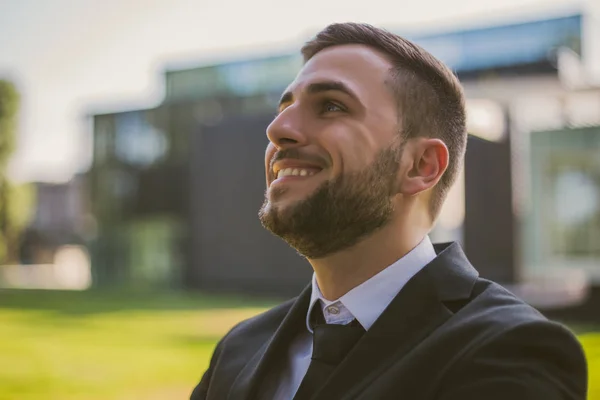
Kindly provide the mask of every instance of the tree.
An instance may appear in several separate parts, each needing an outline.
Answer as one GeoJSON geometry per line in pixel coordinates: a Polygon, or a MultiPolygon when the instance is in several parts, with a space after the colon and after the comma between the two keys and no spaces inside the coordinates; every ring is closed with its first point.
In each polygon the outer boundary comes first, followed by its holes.
{"type": "Polygon", "coordinates": [[[14,151],[20,98],[15,86],[10,82],[6,80],[0,80],[0,260],[4,262],[14,262],[16,257],[18,245],[18,230],[14,223],[13,213],[14,205],[11,208],[11,198],[14,198],[14,191],[7,177],[7,171],[8,163],[14,151]]]}

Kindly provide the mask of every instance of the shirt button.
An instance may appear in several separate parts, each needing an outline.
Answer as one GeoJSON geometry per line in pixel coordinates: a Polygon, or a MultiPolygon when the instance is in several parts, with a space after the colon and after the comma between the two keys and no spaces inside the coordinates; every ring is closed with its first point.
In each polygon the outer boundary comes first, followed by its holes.
{"type": "Polygon", "coordinates": [[[329,314],[336,315],[339,313],[339,309],[338,308],[334,306],[331,306],[327,308],[327,311],[329,314]]]}

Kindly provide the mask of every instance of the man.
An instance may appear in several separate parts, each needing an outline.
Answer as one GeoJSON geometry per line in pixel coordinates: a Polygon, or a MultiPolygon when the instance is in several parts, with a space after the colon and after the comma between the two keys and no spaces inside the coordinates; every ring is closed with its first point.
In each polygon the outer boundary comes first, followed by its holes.
{"type": "Polygon", "coordinates": [[[259,216],[264,227],[284,240],[308,260],[314,270],[313,282],[296,298],[235,326],[218,344],[207,371],[191,396],[191,400],[252,399],[428,399],[451,400],[478,399],[585,399],[587,387],[586,359],[577,340],[567,329],[551,322],[497,284],[480,278],[456,243],[433,246],[428,237],[447,193],[462,166],[466,144],[464,96],[460,84],[450,70],[423,49],[391,33],[365,24],[331,24],[303,47],[304,66],[281,98],[278,114],[266,131],[270,142],[265,157],[267,192],[259,216]]]}

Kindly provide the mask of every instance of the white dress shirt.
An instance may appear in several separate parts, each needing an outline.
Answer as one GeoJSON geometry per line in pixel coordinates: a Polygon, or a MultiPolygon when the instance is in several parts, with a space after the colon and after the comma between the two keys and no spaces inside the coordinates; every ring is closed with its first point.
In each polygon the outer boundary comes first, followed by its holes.
{"type": "Polygon", "coordinates": [[[306,330],[300,333],[289,348],[287,366],[280,374],[276,383],[275,394],[273,398],[279,400],[292,399],[309,367],[312,353],[312,330],[309,323],[309,318],[312,308],[317,304],[322,307],[325,320],[330,324],[346,324],[355,319],[368,331],[374,323],[408,281],[425,266],[431,262],[436,256],[435,249],[427,235],[417,247],[388,267],[360,285],[354,288],[337,300],[331,301],[324,299],[318,285],[314,273],[312,280],[312,292],[306,319],[306,330]]]}

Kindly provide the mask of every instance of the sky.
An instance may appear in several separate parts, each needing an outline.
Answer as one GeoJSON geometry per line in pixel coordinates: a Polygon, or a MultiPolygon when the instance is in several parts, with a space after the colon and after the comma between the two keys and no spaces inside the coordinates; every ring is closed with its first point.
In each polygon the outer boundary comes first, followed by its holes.
{"type": "Polygon", "coordinates": [[[89,167],[91,159],[91,114],[151,107],[161,102],[163,94],[162,74],[166,68],[177,68],[242,57],[254,53],[271,53],[300,47],[301,43],[321,28],[332,22],[358,21],[395,29],[442,30],[555,16],[578,10],[581,0],[394,0],[349,0],[341,1],[305,0],[294,2],[263,0],[244,1],[168,0],[0,0],[0,79],[9,79],[16,84],[22,98],[17,149],[10,167],[10,175],[16,181],[64,181],[89,167]]]}

